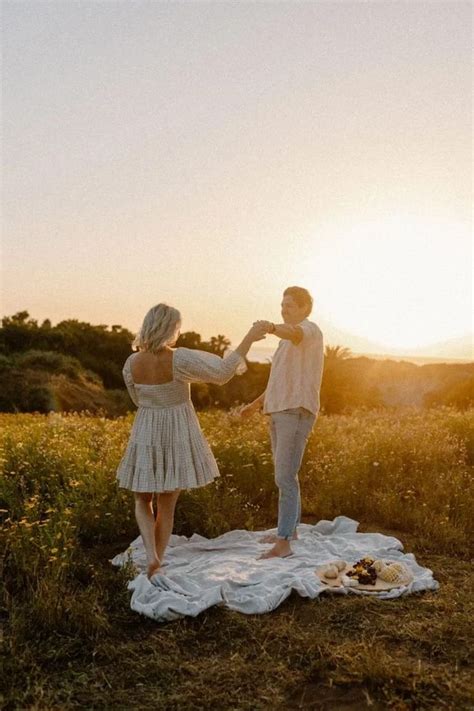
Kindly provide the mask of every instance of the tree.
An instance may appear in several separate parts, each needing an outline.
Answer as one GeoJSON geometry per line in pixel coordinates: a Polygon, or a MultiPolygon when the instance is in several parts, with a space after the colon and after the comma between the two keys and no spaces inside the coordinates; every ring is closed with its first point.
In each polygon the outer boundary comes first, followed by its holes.
{"type": "Polygon", "coordinates": [[[202,348],[203,344],[200,334],[192,331],[188,331],[180,334],[176,344],[177,347],[184,347],[192,349],[198,349],[202,348]]]}
{"type": "Polygon", "coordinates": [[[230,340],[223,335],[219,335],[216,337],[211,337],[209,344],[212,352],[222,357],[224,353],[230,345],[230,340]]]}
{"type": "Polygon", "coordinates": [[[2,318],[2,327],[0,330],[0,350],[7,353],[31,349],[35,347],[39,330],[37,321],[30,319],[27,310],[18,312],[10,317],[6,316],[2,318]]]}
{"type": "Polygon", "coordinates": [[[327,345],[324,350],[325,360],[330,362],[344,360],[348,358],[352,357],[352,353],[350,349],[339,345],[333,346],[327,345]]]}

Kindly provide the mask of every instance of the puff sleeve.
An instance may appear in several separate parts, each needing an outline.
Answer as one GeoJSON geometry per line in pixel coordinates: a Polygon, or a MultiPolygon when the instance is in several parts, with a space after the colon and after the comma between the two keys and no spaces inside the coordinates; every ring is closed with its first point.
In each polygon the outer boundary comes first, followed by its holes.
{"type": "Polygon", "coordinates": [[[234,351],[227,352],[223,358],[214,354],[203,351],[181,347],[176,349],[173,362],[174,374],[174,379],[184,382],[197,382],[210,383],[222,385],[229,381],[236,374],[243,374],[247,369],[244,358],[234,351]]]}
{"type": "Polygon", "coordinates": [[[130,356],[126,361],[123,368],[122,373],[124,381],[131,399],[136,406],[138,406],[138,398],[137,394],[132,377],[131,373],[130,364],[130,356]]]}

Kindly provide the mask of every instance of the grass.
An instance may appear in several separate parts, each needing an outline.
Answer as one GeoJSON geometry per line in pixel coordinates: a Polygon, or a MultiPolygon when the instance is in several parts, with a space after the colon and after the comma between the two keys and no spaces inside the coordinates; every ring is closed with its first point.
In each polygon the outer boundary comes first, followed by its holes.
{"type": "MultiPolygon", "coordinates": [[[[362,521],[361,530],[377,530],[399,537],[422,565],[430,567],[441,584],[440,591],[385,602],[353,596],[305,600],[293,595],[271,614],[249,617],[216,607],[196,618],[160,625],[129,610],[128,570],[116,570],[106,561],[127,546],[136,533],[129,494],[115,488],[114,473],[128,434],[131,418],[108,420],[95,417],[19,415],[0,416],[0,506],[3,510],[2,559],[3,594],[2,705],[4,709],[137,709],[149,704],[162,709],[440,709],[474,709],[471,665],[473,602],[472,548],[474,411],[437,410],[423,413],[396,411],[321,418],[310,441],[302,471],[305,519],[308,523],[343,513],[362,521]]],[[[258,528],[273,525],[276,502],[265,419],[236,424],[223,412],[206,412],[200,419],[218,459],[223,476],[217,483],[183,496],[178,505],[177,532],[215,535],[236,527],[258,528]]]]}

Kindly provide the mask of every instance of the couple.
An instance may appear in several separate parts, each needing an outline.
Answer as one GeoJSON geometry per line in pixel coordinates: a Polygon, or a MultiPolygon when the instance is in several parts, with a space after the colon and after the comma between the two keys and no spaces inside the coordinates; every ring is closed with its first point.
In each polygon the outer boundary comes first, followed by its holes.
{"type": "Polygon", "coordinates": [[[124,363],[123,376],[131,398],[138,408],[127,447],[117,471],[118,486],[134,491],[136,519],[146,551],[148,578],[158,572],[173,528],[175,506],[181,490],[204,486],[219,475],[216,461],[202,432],[190,396],[190,382],[223,384],[246,370],[245,356],[253,343],[271,334],[281,339],[273,360],[267,388],[256,400],[237,411],[241,417],[249,417],[260,408],[271,417],[270,430],[276,482],[279,490],[278,532],[262,541],[274,544],[261,558],[286,557],[292,554],[290,541],[296,538],[301,509],[298,474],[307,441],[319,410],[319,394],[323,365],[323,338],[319,327],[307,319],[314,303],[308,291],[300,287],[290,287],[284,291],[281,309],[283,324],[260,320],[254,323],[238,347],[221,358],[207,352],[180,347],[173,349],[179,335],[181,320],[179,311],[162,303],[150,309],[133,344],[136,351],[124,363]],[[156,519],[153,510],[153,494],[157,497],[156,519]]]}

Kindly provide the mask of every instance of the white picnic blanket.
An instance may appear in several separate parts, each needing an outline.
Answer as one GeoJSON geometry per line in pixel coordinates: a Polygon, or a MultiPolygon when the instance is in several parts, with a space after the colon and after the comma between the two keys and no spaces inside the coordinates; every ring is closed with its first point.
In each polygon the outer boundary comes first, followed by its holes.
{"type": "MultiPolygon", "coordinates": [[[[131,609],[158,621],[169,621],[185,616],[195,616],[213,605],[220,605],[247,614],[266,613],[278,607],[294,590],[303,597],[316,598],[324,591],[334,594],[363,594],[388,599],[425,590],[437,590],[439,586],[431,571],[418,565],[413,554],[404,554],[402,544],[398,539],[378,533],[357,533],[358,522],[344,516],[338,516],[332,521],[322,520],[315,525],[301,524],[299,528],[299,540],[292,542],[293,556],[282,559],[277,558],[258,560],[258,556],[270,546],[259,543],[261,537],[276,530],[254,532],[245,530],[233,530],[212,540],[196,534],[189,538],[173,535],[164,559],[163,574],[156,574],[150,582],[143,571],[128,583],[128,589],[132,590],[131,609]],[[316,568],[334,559],[342,559],[352,563],[369,553],[372,557],[405,562],[415,577],[409,585],[378,593],[346,588],[329,588],[323,584],[315,573],[316,568]]],[[[113,565],[120,566],[130,560],[142,571],[147,567],[142,539],[138,536],[127,550],[111,559],[113,565]]]]}

